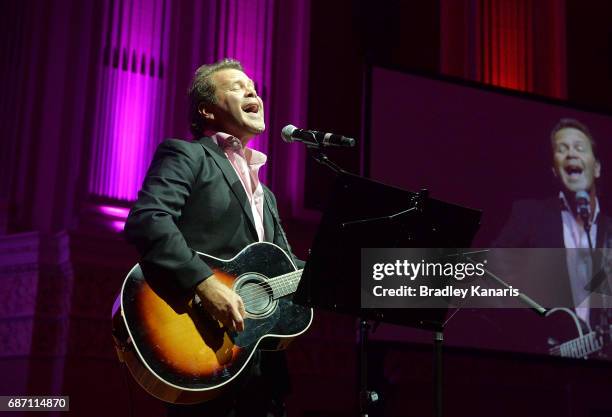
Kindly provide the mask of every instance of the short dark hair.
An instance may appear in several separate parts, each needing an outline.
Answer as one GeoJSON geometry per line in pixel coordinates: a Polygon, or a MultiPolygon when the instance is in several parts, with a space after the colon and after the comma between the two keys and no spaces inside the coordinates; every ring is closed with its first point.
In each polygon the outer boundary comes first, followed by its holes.
{"type": "Polygon", "coordinates": [[[572,128],[578,130],[584,134],[588,138],[590,142],[593,154],[596,160],[599,160],[597,153],[597,148],[596,143],[593,137],[588,128],[584,124],[577,120],[572,118],[561,118],[552,130],[550,137],[551,141],[551,145],[554,150],[555,140],[555,135],[561,130],[567,128],[572,128]]]}
{"type": "Polygon", "coordinates": [[[206,125],[206,120],[199,112],[199,107],[201,103],[208,104],[212,104],[216,103],[215,91],[216,87],[212,79],[212,75],[221,70],[230,69],[234,69],[245,72],[242,65],[239,61],[232,59],[226,58],[214,63],[202,65],[196,70],[188,90],[189,110],[190,130],[195,137],[201,135],[206,125]]]}

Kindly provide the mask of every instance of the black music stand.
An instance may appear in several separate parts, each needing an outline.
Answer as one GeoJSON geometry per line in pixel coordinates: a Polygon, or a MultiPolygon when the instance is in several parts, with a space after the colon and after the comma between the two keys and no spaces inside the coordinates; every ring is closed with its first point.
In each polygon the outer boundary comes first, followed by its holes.
{"type": "Polygon", "coordinates": [[[481,212],[429,198],[426,190],[414,193],[340,171],[333,188],[328,206],[324,213],[293,302],[351,315],[360,318],[360,362],[361,370],[360,411],[362,416],[367,416],[369,400],[377,394],[367,390],[367,372],[366,349],[369,327],[368,320],[408,326],[435,332],[434,343],[435,416],[441,415],[442,386],[441,349],[443,338],[443,329],[448,308],[400,309],[366,309],[361,307],[361,248],[468,248],[479,226],[481,212]]]}

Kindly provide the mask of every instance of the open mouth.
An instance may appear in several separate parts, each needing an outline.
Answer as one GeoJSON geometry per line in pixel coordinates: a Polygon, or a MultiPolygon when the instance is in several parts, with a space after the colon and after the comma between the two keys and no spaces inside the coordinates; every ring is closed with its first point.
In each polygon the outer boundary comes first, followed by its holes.
{"type": "Polygon", "coordinates": [[[577,177],[581,176],[583,172],[583,168],[578,166],[567,166],[563,168],[565,169],[564,170],[569,177],[577,177]]]}
{"type": "Polygon", "coordinates": [[[242,107],[242,110],[247,113],[258,113],[259,111],[259,105],[256,103],[251,103],[242,107]]]}

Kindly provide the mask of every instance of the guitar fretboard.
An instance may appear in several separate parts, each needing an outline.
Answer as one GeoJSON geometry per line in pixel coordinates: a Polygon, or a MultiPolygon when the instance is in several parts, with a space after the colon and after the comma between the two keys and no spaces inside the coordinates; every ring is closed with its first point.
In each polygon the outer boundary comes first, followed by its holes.
{"type": "Polygon", "coordinates": [[[564,357],[577,358],[585,358],[589,355],[598,351],[603,347],[603,342],[596,332],[592,332],[585,335],[561,344],[550,349],[549,351],[551,355],[564,357]]]}
{"type": "Polygon", "coordinates": [[[283,297],[296,291],[302,274],[303,270],[298,270],[275,277],[268,280],[268,282],[273,292],[273,298],[275,299],[283,297]]]}

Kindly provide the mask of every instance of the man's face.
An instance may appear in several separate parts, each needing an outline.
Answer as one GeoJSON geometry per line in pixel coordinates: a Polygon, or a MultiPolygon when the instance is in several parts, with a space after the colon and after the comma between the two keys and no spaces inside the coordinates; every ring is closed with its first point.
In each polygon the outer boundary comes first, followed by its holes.
{"type": "Polygon", "coordinates": [[[215,94],[218,101],[208,109],[208,113],[212,115],[215,127],[221,131],[228,133],[240,139],[249,139],[254,136],[262,133],[265,129],[263,102],[256,92],[253,81],[242,71],[234,69],[226,69],[215,72],[212,76],[212,80],[216,87],[215,94]]]}
{"type": "Polygon", "coordinates": [[[567,190],[574,193],[580,191],[590,191],[594,190],[594,182],[595,178],[599,178],[601,169],[600,163],[595,158],[590,140],[584,133],[577,129],[573,128],[563,128],[556,133],[553,139],[553,172],[567,190]]]}

